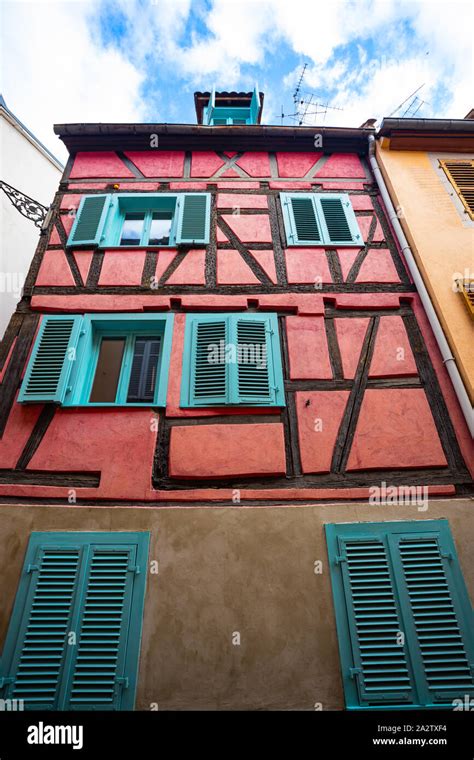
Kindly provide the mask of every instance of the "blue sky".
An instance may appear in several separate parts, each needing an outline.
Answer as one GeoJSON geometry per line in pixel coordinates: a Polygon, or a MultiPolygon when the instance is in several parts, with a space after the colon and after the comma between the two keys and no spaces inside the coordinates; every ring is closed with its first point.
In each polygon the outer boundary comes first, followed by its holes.
{"type": "Polygon", "coordinates": [[[334,107],[324,112],[319,108],[307,117],[307,123],[358,126],[370,116],[379,119],[394,112],[401,117],[411,100],[399,111],[395,110],[418,86],[423,85],[411,112],[419,105],[418,116],[462,118],[472,106],[472,29],[474,25],[472,3],[437,0],[408,1],[400,0],[211,0],[39,0],[0,0],[2,19],[2,91],[9,107],[63,161],[67,153],[52,132],[52,123],[99,121],[143,121],[194,122],[193,91],[212,88],[250,90],[256,81],[265,93],[264,123],[281,123],[281,108],[287,116],[283,123],[291,124],[294,111],[292,95],[304,62],[308,63],[302,94],[334,107]]]}

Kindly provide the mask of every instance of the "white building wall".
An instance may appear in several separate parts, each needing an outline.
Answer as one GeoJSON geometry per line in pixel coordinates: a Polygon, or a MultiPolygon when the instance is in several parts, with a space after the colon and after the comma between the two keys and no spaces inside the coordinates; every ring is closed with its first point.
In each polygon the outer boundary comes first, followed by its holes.
{"type": "MultiPolygon", "coordinates": [[[[0,108],[0,179],[48,208],[59,184],[62,172],[42,150],[28,137],[20,127],[15,127],[4,110],[0,108]]],[[[0,189],[0,340],[21,296],[22,287],[38,242],[39,230],[32,221],[23,216],[13,205],[6,194],[0,189]]]]}

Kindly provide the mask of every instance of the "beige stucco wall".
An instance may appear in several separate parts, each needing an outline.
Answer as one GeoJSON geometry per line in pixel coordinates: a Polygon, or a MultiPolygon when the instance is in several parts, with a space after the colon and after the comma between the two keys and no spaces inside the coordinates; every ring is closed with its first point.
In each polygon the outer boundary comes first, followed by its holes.
{"type": "Polygon", "coordinates": [[[158,560],[159,575],[148,574],[137,699],[137,708],[147,710],[153,702],[161,709],[313,709],[316,702],[326,709],[342,709],[344,705],[324,529],[324,523],[448,518],[469,592],[474,599],[474,568],[471,557],[474,540],[473,501],[463,500],[430,501],[428,510],[420,513],[415,506],[375,506],[361,504],[241,508],[77,508],[0,505],[0,574],[2,589],[0,609],[0,648],[4,642],[29,535],[32,530],[146,530],[151,532],[150,560],[158,560]],[[314,574],[314,562],[322,559],[323,574],[314,574]],[[231,643],[234,632],[240,633],[240,647],[231,643]]]}
{"type": "Polygon", "coordinates": [[[383,145],[377,144],[377,158],[395,207],[399,207],[400,222],[407,237],[441,323],[456,360],[470,398],[474,403],[474,325],[460,293],[453,289],[453,281],[456,276],[474,278],[474,224],[465,213],[459,211],[455,191],[436,170],[436,156],[447,158],[473,158],[470,154],[429,153],[420,151],[390,150],[390,140],[384,139],[383,145]]]}

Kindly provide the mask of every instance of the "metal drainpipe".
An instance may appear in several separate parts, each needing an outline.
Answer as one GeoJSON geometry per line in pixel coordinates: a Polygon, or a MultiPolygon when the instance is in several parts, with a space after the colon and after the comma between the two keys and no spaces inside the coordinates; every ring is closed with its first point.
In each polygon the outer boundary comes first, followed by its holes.
{"type": "Polygon", "coordinates": [[[383,200],[406,262],[434,334],[445,365],[450,377],[469,430],[474,438],[474,412],[454,358],[451,351],[425,285],[418,268],[412,252],[404,233],[393,205],[375,155],[375,137],[371,133],[368,137],[369,143],[369,160],[383,200]]]}

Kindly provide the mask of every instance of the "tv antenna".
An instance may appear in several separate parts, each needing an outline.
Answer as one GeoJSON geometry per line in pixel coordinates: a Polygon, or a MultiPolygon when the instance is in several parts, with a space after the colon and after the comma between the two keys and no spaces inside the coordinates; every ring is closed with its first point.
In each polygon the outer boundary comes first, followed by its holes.
{"type": "Polygon", "coordinates": [[[387,118],[394,116],[398,112],[402,110],[405,106],[408,103],[400,118],[413,118],[423,105],[428,104],[428,102],[420,98],[417,94],[425,85],[424,82],[402,102],[387,118]]]}
{"type": "Polygon", "coordinates": [[[322,117],[323,123],[329,110],[335,110],[342,111],[343,109],[318,101],[315,94],[310,92],[303,92],[302,87],[303,81],[308,64],[305,62],[299,77],[293,96],[294,112],[290,114],[285,114],[282,105],[281,110],[281,124],[285,118],[295,121],[299,126],[315,124],[316,117],[322,117]],[[306,123],[311,119],[310,124],[306,123]]]}

